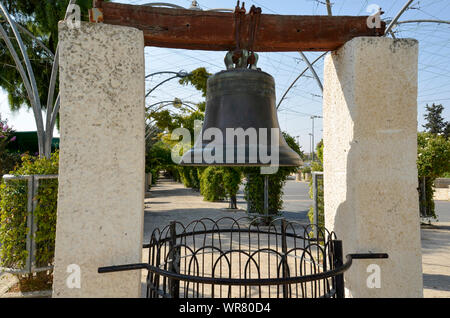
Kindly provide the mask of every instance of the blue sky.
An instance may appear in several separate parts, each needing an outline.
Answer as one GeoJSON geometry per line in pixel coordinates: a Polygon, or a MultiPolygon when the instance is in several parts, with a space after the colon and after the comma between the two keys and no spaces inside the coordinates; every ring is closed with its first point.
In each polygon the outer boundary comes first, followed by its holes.
{"type": "MultiPolygon", "coordinates": [[[[408,23],[394,29],[397,38],[416,38],[419,42],[419,83],[418,106],[418,129],[422,130],[425,103],[442,103],[445,107],[443,115],[446,120],[450,120],[450,24],[408,23]]],[[[290,91],[280,107],[278,115],[281,128],[294,136],[299,136],[301,146],[308,152],[310,148],[311,121],[310,115],[322,115],[322,93],[308,70],[290,91]]],[[[161,71],[176,71],[183,70],[190,71],[198,67],[206,67],[210,73],[214,73],[224,69],[223,59],[226,52],[195,51],[149,47],[146,50],[146,74],[161,71]]],[[[258,66],[275,77],[277,100],[279,100],[291,83],[306,67],[298,52],[279,52],[277,53],[261,53],[258,66]]],[[[247,9],[253,4],[262,8],[263,13],[301,15],[323,15],[327,14],[324,0],[280,0],[276,1],[262,0],[246,0],[245,4],[247,9]]],[[[403,0],[331,0],[333,15],[368,15],[367,9],[370,4],[378,4],[385,13],[382,17],[386,19],[394,17],[407,1],[403,0]]],[[[445,20],[450,21],[450,0],[416,0],[402,16],[399,21],[422,19],[445,20]]],[[[174,80],[157,88],[147,101],[148,105],[161,101],[171,100],[176,97],[186,101],[197,102],[203,99],[194,88],[181,86],[174,80]]],[[[35,130],[35,124],[31,111],[21,111],[17,113],[11,113],[4,93],[0,92],[0,111],[3,118],[7,118],[14,128],[20,131],[35,130]]],[[[234,8],[236,0],[198,0],[199,5],[205,10],[216,8],[234,8]]],[[[322,119],[315,119],[315,141],[320,141],[322,134],[322,119]]],[[[147,87],[151,88],[168,77],[165,75],[151,77],[147,82],[147,87]]],[[[151,0],[114,0],[114,2],[141,4],[152,2],[151,0]]],[[[170,3],[186,7],[190,6],[192,0],[171,0],[170,3]]],[[[323,58],[315,64],[316,71],[322,79],[323,67],[323,58]]],[[[322,53],[306,52],[308,59],[312,61],[322,53]]]]}

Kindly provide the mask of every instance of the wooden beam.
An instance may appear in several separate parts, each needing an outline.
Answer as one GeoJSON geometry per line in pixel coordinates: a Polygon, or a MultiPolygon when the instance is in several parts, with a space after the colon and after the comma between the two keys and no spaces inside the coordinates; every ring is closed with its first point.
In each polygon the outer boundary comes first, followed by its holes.
{"type": "MultiPolygon", "coordinates": [[[[96,1],[95,4],[103,13],[103,23],[134,27],[144,31],[145,45],[150,46],[199,50],[228,51],[236,48],[235,37],[235,19],[233,13],[214,12],[174,9],[96,1]]],[[[255,52],[290,51],[323,51],[334,50],[353,38],[361,36],[378,36],[384,34],[385,25],[383,21],[381,29],[370,29],[367,25],[367,16],[303,16],[262,14],[256,36],[254,46],[255,52]]],[[[241,48],[248,48],[249,37],[250,15],[246,13],[241,29],[241,48]]]]}

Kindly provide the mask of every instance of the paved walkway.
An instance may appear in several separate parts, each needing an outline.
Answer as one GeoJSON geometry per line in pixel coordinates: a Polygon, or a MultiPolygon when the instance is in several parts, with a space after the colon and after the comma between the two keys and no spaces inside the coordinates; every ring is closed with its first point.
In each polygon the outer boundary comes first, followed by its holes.
{"type": "Polygon", "coordinates": [[[181,184],[168,179],[161,179],[158,184],[152,187],[151,192],[147,192],[145,201],[144,226],[144,242],[148,242],[152,233],[155,228],[161,229],[172,221],[178,221],[186,225],[192,221],[204,218],[209,218],[216,219],[227,216],[237,218],[246,216],[245,210],[246,208],[246,202],[238,199],[238,210],[227,210],[228,202],[211,202],[203,201],[203,197],[196,191],[185,187],[181,184]]]}
{"type": "MultiPolygon", "coordinates": [[[[237,218],[245,216],[246,203],[243,199],[242,192],[238,196],[238,211],[227,210],[228,202],[206,202],[198,192],[186,188],[181,184],[163,178],[147,195],[145,202],[145,213],[144,242],[148,242],[153,229],[157,227],[161,228],[169,224],[173,219],[186,224],[194,220],[206,217],[214,219],[227,216],[237,218]]],[[[448,202],[437,202],[441,222],[422,228],[422,242],[424,290],[424,297],[443,297],[450,298],[450,211],[447,211],[448,202]]],[[[284,198],[288,207],[285,213],[286,217],[304,222],[307,208],[307,186],[289,180],[285,190],[286,194],[284,198]],[[294,206],[299,206],[298,211],[294,206]]],[[[0,272],[0,295],[4,293],[14,281],[14,277],[0,272]]],[[[145,282],[145,274],[143,270],[143,286],[145,282]]],[[[145,255],[143,261],[147,261],[145,255]]]]}
{"type": "MultiPolygon", "coordinates": [[[[162,228],[174,220],[187,224],[194,220],[206,217],[214,219],[227,216],[237,218],[245,216],[246,203],[243,199],[242,194],[238,195],[238,211],[232,212],[225,208],[229,207],[227,202],[206,202],[198,192],[186,188],[181,184],[163,178],[147,195],[145,209],[144,242],[148,242],[153,229],[157,227],[162,228]]],[[[435,225],[422,229],[422,240],[424,291],[424,297],[450,297],[450,222],[440,222],[435,225]]],[[[297,213],[288,211],[286,215],[289,219],[296,218],[300,221],[306,222],[304,207],[297,213]]],[[[285,200],[289,201],[291,193],[287,191],[285,200]]],[[[143,275],[143,284],[145,281],[145,275],[143,275]]],[[[287,185],[292,188],[293,184],[287,185]]]]}
{"type": "Polygon", "coordinates": [[[424,295],[426,297],[441,297],[450,298],[450,222],[440,222],[431,227],[425,227],[421,229],[422,247],[422,259],[423,273],[424,295]]]}

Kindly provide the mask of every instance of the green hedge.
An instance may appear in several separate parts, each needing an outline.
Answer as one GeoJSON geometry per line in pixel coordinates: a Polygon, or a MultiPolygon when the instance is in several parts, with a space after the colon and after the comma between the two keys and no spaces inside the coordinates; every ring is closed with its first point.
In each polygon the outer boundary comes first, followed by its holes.
{"type": "MultiPolygon", "coordinates": [[[[324,197],[323,178],[317,177],[317,198],[318,204],[317,202],[318,212],[318,226],[320,231],[323,231],[325,227],[324,220],[324,197]]],[[[324,149],[323,138],[317,145],[316,149],[317,153],[317,158],[320,160],[312,162],[311,167],[312,172],[316,171],[317,172],[323,172],[323,147],[324,149]]],[[[308,212],[308,216],[311,224],[314,224],[314,209],[312,205],[308,212]]],[[[312,177],[309,183],[309,194],[311,199],[313,199],[313,182],[312,177]]]]}
{"type": "MultiPolygon", "coordinates": [[[[244,190],[244,196],[248,203],[250,212],[253,213],[264,214],[264,175],[261,175],[260,168],[256,167],[245,168],[244,173],[247,178],[244,190]]],[[[269,195],[269,215],[274,216],[279,215],[284,203],[282,199],[283,193],[283,187],[289,175],[298,168],[286,167],[280,167],[277,173],[269,175],[269,187],[268,191],[269,195]]]]}
{"type": "Polygon", "coordinates": [[[230,208],[235,209],[237,208],[237,192],[239,191],[239,187],[242,182],[242,178],[241,169],[237,168],[227,167],[223,168],[223,182],[226,194],[230,201],[230,208]]]}
{"type": "Polygon", "coordinates": [[[210,166],[205,169],[201,174],[200,188],[200,192],[204,198],[205,201],[218,201],[226,199],[226,193],[225,188],[223,182],[223,169],[219,167],[210,166]]]}
{"type": "Polygon", "coordinates": [[[200,191],[206,201],[220,201],[229,198],[231,208],[236,208],[236,196],[242,180],[241,173],[239,168],[210,166],[210,167],[199,169],[200,181],[200,191]]]}
{"type": "Polygon", "coordinates": [[[194,169],[196,173],[196,168],[184,166],[180,166],[178,170],[179,176],[180,174],[180,179],[184,186],[188,188],[196,188],[197,185],[198,186],[197,188],[198,190],[199,186],[198,176],[196,177],[193,172],[194,169]]]}
{"type": "MultiPolygon", "coordinates": [[[[318,228],[322,231],[323,231],[325,227],[324,220],[324,197],[323,178],[318,177],[317,180],[317,196],[318,218],[318,228]]],[[[308,217],[310,221],[310,224],[314,224],[314,209],[312,205],[309,209],[308,213],[308,217]]],[[[311,199],[313,199],[313,181],[311,178],[310,185],[309,194],[311,199]]]]}
{"type": "Polygon", "coordinates": [[[24,268],[26,260],[28,254],[26,250],[26,238],[28,230],[27,225],[27,181],[14,180],[7,183],[3,182],[0,187],[0,194],[1,198],[0,205],[0,263],[2,267],[17,268],[24,268]]]}
{"type": "MultiPolygon", "coordinates": [[[[0,244],[0,262],[3,267],[21,267],[25,265],[27,256],[26,245],[26,235],[28,231],[27,224],[27,185],[26,181],[3,181],[0,187],[0,244]]],[[[54,255],[56,224],[57,197],[58,183],[57,178],[56,179],[40,180],[40,184],[37,195],[33,200],[37,201],[35,212],[35,217],[37,228],[35,237],[36,247],[36,264],[38,267],[50,265],[53,261],[54,255]]],[[[58,168],[59,154],[57,152],[52,155],[50,159],[32,157],[27,155],[22,158],[22,165],[12,173],[15,175],[27,175],[38,174],[45,175],[58,173],[58,168]]]]}

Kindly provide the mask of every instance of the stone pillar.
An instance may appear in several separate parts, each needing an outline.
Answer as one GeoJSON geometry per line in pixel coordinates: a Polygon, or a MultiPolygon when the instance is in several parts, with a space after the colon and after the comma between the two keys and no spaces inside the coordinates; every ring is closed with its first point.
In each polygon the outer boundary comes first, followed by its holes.
{"type": "Polygon", "coordinates": [[[418,41],[407,39],[395,40],[387,38],[360,37],[352,40],[326,58],[324,73],[324,167],[325,213],[326,227],[336,232],[338,238],[343,240],[344,254],[353,253],[384,252],[389,254],[389,260],[354,260],[352,267],[345,273],[346,295],[352,297],[422,297],[422,272],[416,160],[417,152],[417,83],[418,41]],[[378,265],[380,270],[380,288],[376,288],[378,265]]]}
{"type": "Polygon", "coordinates": [[[101,24],[82,23],[80,29],[70,29],[63,23],[59,24],[60,63],[61,131],[58,206],[53,297],[140,297],[140,271],[134,271],[104,274],[97,274],[97,267],[141,262],[143,228],[145,156],[144,87],[144,41],[142,32],[133,28],[101,24]],[[77,265],[81,271],[80,288],[77,288],[77,265]]]}

